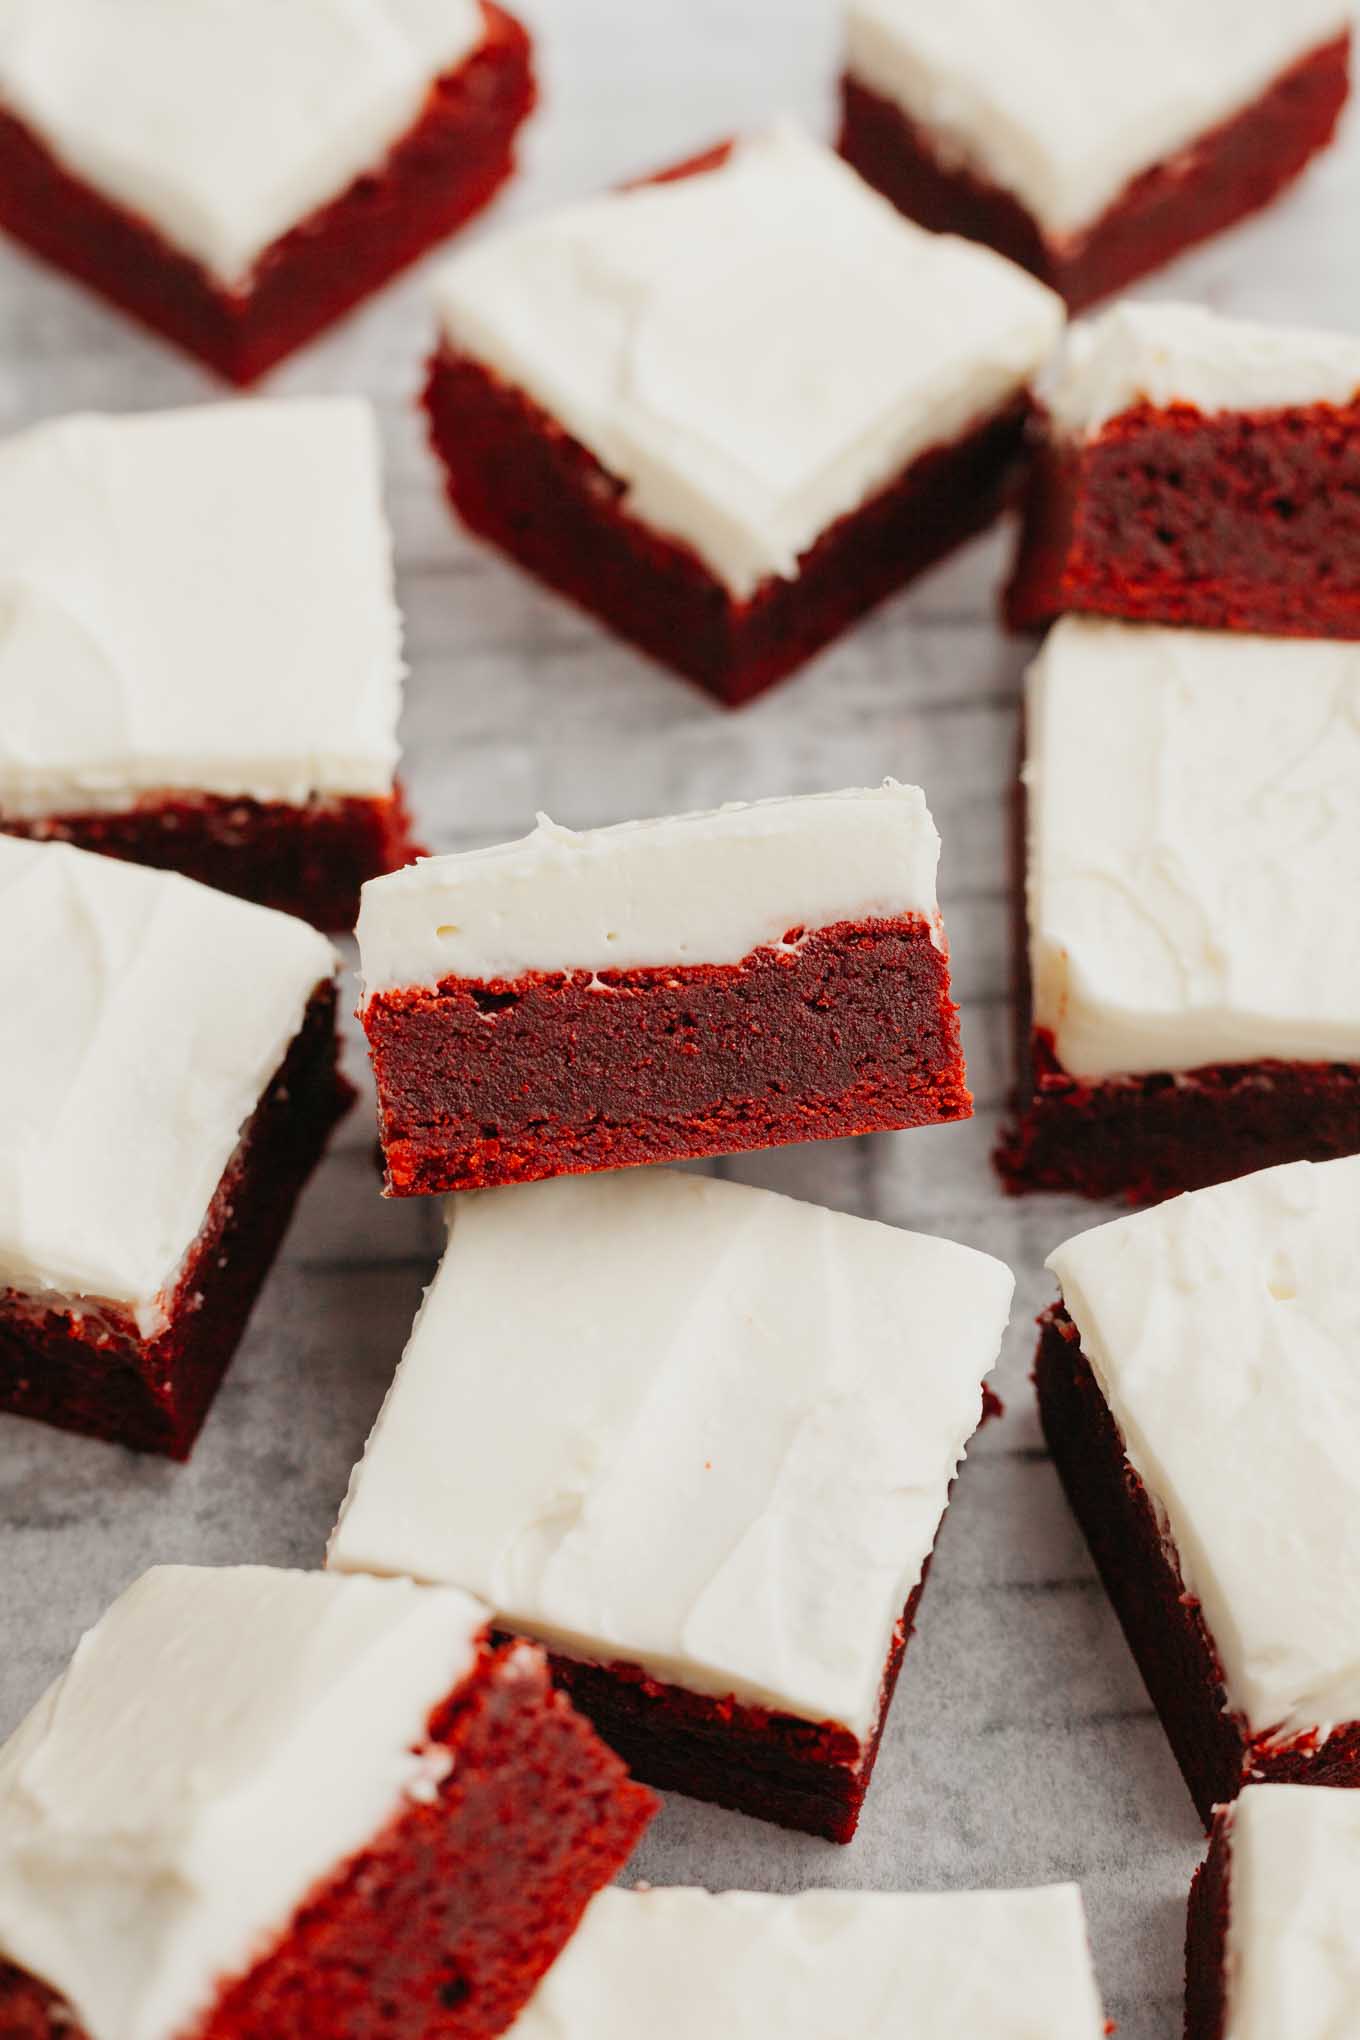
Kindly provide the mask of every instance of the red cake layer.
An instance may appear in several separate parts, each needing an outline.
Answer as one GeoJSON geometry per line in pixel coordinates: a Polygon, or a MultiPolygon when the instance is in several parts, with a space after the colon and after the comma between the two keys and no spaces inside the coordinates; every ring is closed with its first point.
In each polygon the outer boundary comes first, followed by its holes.
{"type": "Polygon", "coordinates": [[[288,1226],[296,1200],[354,1094],[338,1070],[334,986],[328,983],[316,990],[297,1036],[247,1126],[179,1280],[163,1333],[147,1341],[130,1318],[112,1306],[78,1316],[41,1306],[19,1292],[0,1290],[0,1410],[141,1450],[187,1459],[288,1226]]]}
{"type": "Polygon", "coordinates": [[[35,839],[65,841],[84,849],[180,874],[259,904],[293,914],[330,933],[352,932],[358,911],[360,889],[367,879],[395,870],[422,855],[400,788],[387,798],[321,798],[302,805],[191,795],[149,796],[126,810],[55,814],[32,819],[0,819],[0,833],[35,839]]]}
{"type": "Polygon", "coordinates": [[[245,286],[230,288],[164,240],[158,230],[63,169],[39,138],[13,117],[0,112],[0,225],[37,253],[236,383],[246,385],[309,340],[486,205],[513,169],[515,133],[536,103],[528,37],[518,23],[490,0],[480,0],[486,19],[486,39],[462,64],[436,83],[416,124],[377,167],[266,249],[245,286]]]}
{"type": "Polygon", "coordinates": [[[1040,628],[1067,610],[1204,628],[1337,638],[1360,637],[1360,404],[1204,414],[1189,405],[1132,407],[1107,423],[1095,439],[1070,447],[1044,440],[1031,467],[1020,552],[1006,600],[1006,618],[1014,629],[1040,628]]]}
{"type": "Polygon", "coordinates": [[[1209,1854],[1192,1881],[1187,1918],[1185,2040],[1224,2040],[1227,2012],[1226,1957],[1231,1895],[1231,1809],[1221,1810],[1214,1818],[1209,1854]]]}
{"type": "Polygon", "coordinates": [[[550,1661],[558,1684],[639,1779],[666,1792],[674,1791],[844,1845],[853,1839],[925,1582],[924,1573],[897,1626],[884,1674],[878,1719],[864,1743],[834,1722],[815,1723],[729,1697],[717,1699],[653,1679],[638,1666],[626,1663],[594,1664],[554,1653],[550,1661]]]}
{"type": "Polygon", "coordinates": [[[945,955],[934,945],[930,923],[919,917],[838,924],[784,948],[760,948],[738,964],[526,975],[512,982],[445,979],[436,991],[420,987],[379,993],[363,1011],[376,1080],[389,1195],[422,1194],[950,1121],[972,1113],[945,955]]]}
{"type": "Polygon", "coordinates": [[[690,547],[653,531],[628,513],[625,486],[532,400],[472,358],[445,348],[431,362],[425,401],[432,441],[443,464],[450,501],[465,524],[630,642],[734,707],[800,666],[869,609],[994,521],[1013,491],[1029,406],[1023,398],[980,422],[959,439],[922,454],[861,508],[832,525],[800,559],[796,579],[768,578],[749,599],[739,602],[690,547]]]}
{"type": "Polygon", "coordinates": [[[1360,1787],[1360,1722],[1343,1723],[1321,1744],[1310,1734],[1282,1744],[1251,1735],[1241,1717],[1229,1711],[1221,1667],[1198,1602],[1185,1589],[1174,1550],[1163,1540],[1152,1503],[1126,1456],[1120,1434],[1065,1309],[1058,1305],[1042,1318],[1035,1375],[1044,1434],[1064,1488],[1202,1819],[1208,1824],[1216,1806],[1230,1802],[1249,1780],[1360,1787]]]}
{"type": "MultiPolygon", "coordinates": [[[[276,1947],[236,1984],[225,1986],[214,2008],[182,2040],[491,2040],[511,2023],[574,1930],[590,1898],[623,1867],[657,1805],[551,1687],[542,1653],[520,1645],[483,1656],[476,1671],[432,1718],[428,1735],[451,1755],[450,1772],[429,1804],[411,1803],[374,1842],[307,1898],[276,1947]]],[[[0,1964],[0,2034],[7,2040],[87,2040],[66,2009],[31,1978],[0,1964]]]]}
{"type": "Polygon", "coordinates": [[[1360,1066],[1266,1061],[1100,1081],[1072,1078],[1057,1064],[1050,1033],[1039,1031],[1031,1042],[1018,1091],[1019,1113],[1005,1130],[995,1159],[1007,1191],[1057,1190],[1144,1204],[1288,1161],[1321,1161],[1360,1152],[1360,1066]]]}
{"type": "Polygon", "coordinates": [[[1052,286],[1075,310],[1105,296],[1269,203],[1330,140],[1349,90],[1350,36],[1344,35],[1299,59],[1252,105],[1133,180],[1093,224],[1077,233],[1050,236],[1015,195],[941,156],[929,130],[912,121],[897,105],[850,77],[845,78],[841,151],[858,172],[909,216],[931,229],[957,233],[993,246],[1052,286]]]}

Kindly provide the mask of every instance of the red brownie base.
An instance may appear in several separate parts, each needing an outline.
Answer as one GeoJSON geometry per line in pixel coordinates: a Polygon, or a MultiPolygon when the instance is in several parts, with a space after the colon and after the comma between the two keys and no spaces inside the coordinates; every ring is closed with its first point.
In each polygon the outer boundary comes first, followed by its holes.
{"type": "Polygon", "coordinates": [[[1350,36],[1346,34],[1306,55],[1284,72],[1255,103],[1131,182],[1091,227],[1064,236],[1049,235],[1013,193],[943,158],[931,134],[890,101],[850,76],[845,79],[841,152],[860,174],[905,213],[925,226],[982,241],[1027,268],[1061,294],[1074,311],[1096,301],[1263,207],[1296,177],[1311,158],[1330,141],[1349,90],[1350,36]]]}
{"type": "Polygon", "coordinates": [[[432,361],[424,400],[432,441],[444,467],[449,500],[467,526],[656,660],[703,687],[729,707],[742,704],[807,661],[859,617],[993,522],[1014,493],[1029,406],[1022,398],[979,423],[957,441],[927,451],[859,509],[830,527],[799,561],[796,579],[767,579],[748,600],[738,601],[690,548],[649,529],[628,513],[625,486],[533,401],[473,359],[445,348],[432,361]]]}
{"type": "Polygon", "coordinates": [[[1227,1807],[1216,1814],[1211,1831],[1212,1838],[1208,1857],[1193,1878],[1187,1914],[1185,2040],[1224,2040],[1227,2017],[1226,1955],[1231,1902],[1231,1853],[1232,1809],[1227,1807]]]}
{"type": "Polygon", "coordinates": [[[112,1304],[73,1314],[14,1291],[0,1291],[0,1410],[142,1451],[187,1460],[284,1236],[298,1196],[355,1093],[338,1070],[334,986],[326,983],[313,995],[301,1028],[246,1128],[168,1306],[168,1324],[158,1336],[145,1339],[129,1317],[112,1304]]]}
{"type": "MultiPolygon", "coordinates": [[[[520,1645],[483,1657],[477,1670],[430,1720],[429,1739],[449,1752],[450,1770],[430,1804],[411,1803],[375,1841],[307,1899],[274,1949],[238,1982],[224,1986],[214,2007],[183,2040],[491,2040],[512,2022],[573,1932],[590,1898],[621,1870],[657,1805],[551,1686],[542,1653],[520,1645]]],[[[0,2033],[8,2040],[87,2040],[65,2007],[31,1977],[0,1964],[0,2033]]]]}
{"type": "Polygon", "coordinates": [[[32,250],[237,384],[246,385],[312,338],[485,206],[514,168],[514,135],[536,103],[529,38],[518,22],[489,0],[482,0],[486,39],[459,67],[435,83],[417,123],[380,164],[265,250],[246,284],[232,288],[164,240],[156,229],[64,170],[39,138],[13,117],[0,111],[0,225],[32,250]]]}
{"type": "Polygon", "coordinates": [[[388,1195],[425,1194],[946,1122],[972,1114],[946,960],[925,918],[840,924],[783,948],[761,948],[736,965],[543,974],[487,984],[449,977],[438,988],[397,989],[374,996],[362,1014],[376,1079],[388,1195]]]}
{"type": "Polygon", "coordinates": [[[1360,638],[1360,403],[1205,415],[1189,405],[1136,406],[1108,422],[1093,440],[1073,446],[1044,441],[1031,468],[1019,555],[1004,605],[1012,629],[1038,629],[1069,611],[1188,626],[1293,636],[1360,638]]]}
{"type": "Polygon", "coordinates": [[[1042,1031],[1032,1040],[1018,1093],[1022,1105],[1015,1122],[1004,1130],[995,1163],[1010,1194],[1047,1189],[1144,1205],[1274,1165],[1299,1160],[1322,1161],[1360,1152],[1360,1066],[1265,1061],[1092,1082],[1071,1077],[1056,1062],[1050,1035],[1042,1031]]]}
{"type": "Polygon", "coordinates": [[[1065,1308],[1056,1306],[1042,1318],[1035,1375],[1044,1434],[1062,1483],[1201,1817],[1208,1826],[1215,1807],[1233,1801],[1245,1783],[1258,1780],[1350,1787],[1360,1786],[1360,1722],[1342,1724],[1322,1743],[1314,1734],[1283,1742],[1251,1734],[1243,1718],[1230,1711],[1219,1660],[1198,1602],[1186,1591],[1175,1553],[1161,1534],[1152,1502],[1125,1455],[1123,1441],[1065,1308]]]}
{"type": "Polygon", "coordinates": [[[295,915],[330,933],[353,931],[364,881],[399,868],[422,855],[400,788],[389,797],[318,799],[303,805],[190,795],[149,797],[126,810],[55,814],[31,819],[0,819],[0,833],[38,840],[67,842],[90,851],[180,874],[248,900],[295,915]]]}
{"type": "Polygon", "coordinates": [[[637,1777],[665,1792],[673,1791],[843,1845],[854,1837],[925,1582],[924,1574],[898,1623],[885,1670],[878,1719],[865,1743],[834,1722],[815,1723],[729,1697],[717,1699],[656,1680],[635,1664],[594,1664],[553,1653],[553,1677],[637,1777]]]}

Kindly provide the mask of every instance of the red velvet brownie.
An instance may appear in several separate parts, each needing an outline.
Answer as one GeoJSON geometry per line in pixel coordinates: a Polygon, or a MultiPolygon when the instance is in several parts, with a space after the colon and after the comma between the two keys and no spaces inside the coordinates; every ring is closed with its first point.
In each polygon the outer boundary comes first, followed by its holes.
{"type": "Polygon", "coordinates": [[[998,1164],[1010,1189],[1057,1189],[1144,1202],[1279,1162],[1360,1152],[1360,937],[1334,905],[1360,883],[1360,649],[1355,644],[1195,632],[1068,617],[1055,628],[1030,674],[1028,696],[1028,999],[1020,1002],[1018,1118],[1004,1136],[998,1164]]]}
{"type": "Polygon", "coordinates": [[[486,1611],[457,1591],[249,1567],[216,1571],[166,1566],[148,1573],[116,1602],[0,1754],[0,2031],[10,2040],[490,2040],[512,2021],[600,1888],[624,1863],[655,1805],[551,1686],[542,1654],[524,1644],[497,1649],[486,1637],[486,1611]]]}
{"type": "Polygon", "coordinates": [[[1349,89],[1351,8],[1342,0],[1141,0],[1138,6],[1092,6],[1089,0],[952,0],[949,6],[922,6],[915,0],[847,0],[848,46],[841,148],[860,174],[923,226],[972,236],[1032,270],[1076,308],[1104,296],[1269,203],[1330,140],[1349,89]]]}
{"type": "Polygon", "coordinates": [[[454,261],[438,284],[440,335],[425,402],[454,507],[469,527],[653,656],[735,705],[794,669],[878,601],[994,519],[1016,468],[1031,378],[1057,339],[1062,308],[1014,267],[970,246],[913,230],[820,145],[784,128],[715,152],[679,172],[502,233],[454,261]]]}
{"type": "Polygon", "coordinates": [[[1296,1163],[1216,1185],[1071,1239],[1050,1258],[1063,1300],[1042,1322],[1036,1377],[1044,1430],[1069,1497],[1202,1818],[1254,1781],[1360,1786],[1360,1275],[1354,1246],[1360,1221],[1360,1156],[1321,1164],[1296,1163]]]}
{"type": "Polygon", "coordinates": [[[375,1071],[388,1194],[411,1195],[949,1121],[971,1114],[935,884],[939,842],[920,791],[888,782],[878,790],[778,800],[576,834],[542,818],[533,836],[495,849],[428,860],[365,886],[358,930],[365,987],[361,1012],[375,1071]]]}
{"type": "Polygon", "coordinates": [[[1197,627],[1337,638],[1360,637],[1360,340],[1347,336],[1248,324],[1190,306],[1124,304],[1073,331],[1048,380],[1036,420],[1021,547],[1005,604],[1015,628],[1041,628],[1066,610],[1197,627]]]}
{"type": "Polygon", "coordinates": [[[1360,1883],[1360,1801],[1343,1792],[1281,1785],[1250,1785],[1234,1805],[1217,1811],[1210,1851],[1191,1888],[1186,1947],[1186,2040],[1337,2040],[1351,2028],[1360,1987],[1360,1941],[1355,1900],[1360,1883]]]}
{"type": "Polygon", "coordinates": [[[369,407],[351,398],[201,408],[127,418],[76,416],[41,424],[0,445],[0,582],[5,589],[6,627],[0,635],[0,832],[59,841],[171,870],[338,931],[353,928],[362,882],[416,855],[395,768],[403,667],[390,538],[382,507],[377,433],[369,407]]]}
{"type": "Polygon", "coordinates": [[[352,1095],[336,1064],[334,955],[327,941],[297,919],[240,902],[189,881],[61,846],[0,839],[0,950],[6,956],[0,1042],[0,1409],[178,1459],[187,1457],[288,1225],[294,1204],[352,1095]]]}
{"type": "Polygon", "coordinates": [[[593,1899],[581,1926],[512,2030],[511,2040],[632,2040],[641,2031],[658,2040],[824,2040],[832,2034],[872,2040],[960,2040],[970,2034],[996,2040],[1105,2040],[1080,1892],[1071,1885],[1028,1891],[917,1893],[806,1891],[796,1896],[687,1889],[606,1890],[593,1899]]]}
{"type": "Polygon", "coordinates": [[[0,34],[0,225],[35,252],[235,383],[247,384],[316,335],[485,205],[512,170],[515,134],[535,103],[529,42],[520,24],[490,0],[442,0],[430,7],[399,0],[304,0],[283,10],[266,0],[9,0],[0,34]]]}
{"type": "Polygon", "coordinates": [[[498,1625],[546,1644],[561,1684],[640,1778],[841,1842],[852,1838],[951,1484],[982,1413],[982,1381],[996,1361],[1014,1284],[1004,1265],[966,1248],[680,1171],[650,1170],[564,1180],[450,1200],[450,1242],[350,1491],[329,1549],[330,1566],[459,1584],[492,1605],[498,1625]]]}

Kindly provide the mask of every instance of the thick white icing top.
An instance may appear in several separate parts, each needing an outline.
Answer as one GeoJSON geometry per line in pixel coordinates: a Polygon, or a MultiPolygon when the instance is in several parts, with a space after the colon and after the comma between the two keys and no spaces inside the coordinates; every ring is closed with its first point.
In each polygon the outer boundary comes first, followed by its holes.
{"type": "Polygon", "coordinates": [[[742,142],[720,170],[609,195],[500,233],[462,254],[441,274],[436,295],[445,339],[530,395],[627,487],[626,508],[647,526],[687,544],[739,600],[771,576],[796,577],[800,555],[928,448],[950,442],[1013,398],[1030,380],[1058,337],[1063,315],[1058,300],[1011,263],[967,241],[927,234],[906,221],[827,149],[788,126],[742,142]]]}
{"type": "Polygon", "coordinates": [[[795,1896],[687,1889],[603,1890],[593,1899],[580,1928],[510,2032],[510,2040],[633,2040],[642,2031],[661,2040],[823,2040],[832,2034],[871,2040],[961,2040],[966,2033],[997,2040],[1102,2040],[1104,2029],[1079,1890],[1071,1885],[1029,1891],[908,1895],[814,1890],[795,1896]]]}
{"type": "Polygon", "coordinates": [[[1360,1886],[1360,1797],[1348,1790],[1297,1785],[1247,1786],[1232,1809],[1230,1840],[1230,1904],[1226,1958],[1227,2040],[1348,2040],[1355,2034],[1360,2003],[1360,1927],[1356,1899],[1360,1886]]]}
{"type": "Polygon", "coordinates": [[[657,1169],[561,1179],[453,1200],[449,1244],[330,1544],[331,1566],[453,1582],[484,1599],[512,1626],[587,1660],[638,1662],[661,1680],[871,1732],[893,1631],[930,1551],[1006,1325],[1014,1280],[1003,1264],[968,1249],[712,1179],[657,1169]]]}
{"type": "Polygon", "coordinates": [[[487,1612],[460,1592],[251,1567],[221,1570],[163,1566],[148,1573],[115,1603],[0,1754],[0,1953],[65,1997],[91,2040],[175,2040],[211,2008],[219,1989],[267,1955],[303,1901],[410,1805],[433,1794],[448,1762],[424,1735],[431,1712],[472,1671],[487,1612]]]}
{"type": "Polygon", "coordinates": [[[1093,435],[1118,414],[1136,405],[1189,405],[1203,412],[1288,409],[1315,404],[1346,405],[1360,392],[1360,336],[1229,319],[1197,305],[1121,302],[1096,318],[1071,326],[1060,350],[1041,381],[1040,392],[1059,434],[1073,439],[1093,435]]]}
{"type": "Polygon", "coordinates": [[[474,0],[183,0],[0,0],[0,103],[29,126],[64,167],[152,226],[173,246],[199,261],[222,285],[247,287],[254,265],[269,246],[372,169],[417,121],[433,80],[462,63],[484,37],[484,16],[474,0]]]}
{"type": "Polygon", "coordinates": [[[1163,1522],[1189,1592],[1198,1597],[1221,1662],[1230,1706],[1259,1735],[1320,1731],[1360,1718],[1360,1189],[1360,1157],[1319,1165],[1295,1164],[1236,1179],[1095,1229],[1067,1242],[1048,1260],[1131,1460],[1163,1522]]]}
{"type": "Polygon", "coordinates": [[[1043,229],[1058,240],[1092,226],[1133,179],[1252,104],[1293,63],[1350,27],[1348,0],[1098,0],[1042,0],[1021,7],[1012,0],[950,0],[948,5],[921,4],[921,0],[848,0],[849,71],[861,84],[892,101],[927,132],[940,156],[1015,194],[1043,229]]]}
{"type": "Polygon", "coordinates": [[[55,844],[35,844],[0,836],[0,951],[5,959],[0,1024],[0,1284],[51,1302],[74,1299],[120,1303],[149,1337],[163,1328],[164,1306],[248,1120],[299,1027],[309,998],[338,962],[328,942],[303,922],[180,878],[55,844]]]}
{"type": "Polygon", "coordinates": [[[139,796],[170,790],[301,803],[313,796],[383,796],[392,790],[403,665],[390,540],[382,508],[377,430],[367,403],[346,399],[244,402],[134,417],[77,416],[41,424],[0,445],[0,814],[34,815],[131,806],[139,796]]]}
{"type": "Polygon", "coordinates": [[[1360,1061],[1360,926],[1336,908],[1360,883],[1360,644],[1196,632],[1068,617],[1052,632],[1028,680],[1029,918],[1035,1024],[1052,1030],[1063,1069],[1093,1079],[1261,1060],[1360,1061]]]}
{"type": "Polygon", "coordinates": [[[799,929],[809,932],[846,920],[923,916],[939,927],[935,887],[940,842],[920,789],[887,781],[881,788],[778,799],[582,832],[570,831],[541,816],[532,836],[488,850],[428,859],[364,885],[357,929],[366,996],[404,985],[434,985],[447,977],[512,980],[530,971],[627,969],[670,964],[731,964],[799,929]]]}

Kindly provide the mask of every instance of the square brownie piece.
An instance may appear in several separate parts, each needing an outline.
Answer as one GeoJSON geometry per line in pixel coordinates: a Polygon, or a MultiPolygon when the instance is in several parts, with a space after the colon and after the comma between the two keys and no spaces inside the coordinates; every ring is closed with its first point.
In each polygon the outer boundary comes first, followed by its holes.
{"type": "Polygon", "coordinates": [[[1186,1954],[1186,2040],[1336,2040],[1352,2026],[1360,1983],[1360,1930],[1355,1897],[1360,1885],[1360,1800],[1343,1791],[1283,1785],[1249,1785],[1234,1805],[1218,1810],[1209,1856],[1195,1877],[1190,1899],[1186,1954]]]}
{"type": "Polygon", "coordinates": [[[1050,1259],[1063,1299],[1043,1322],[1036,1375],[1044,1430],[1062,1479],[1202,1818],[1252,1780],[1360,1785],[1360,1259],[1360,1156],[1322,1164],[1297,1163],[1240,1178],[1117,1220],[1066,1242],[1050,1259]]]}
{"type": "Polygon", "coordinates": [[[486,1638],[486,1611],[457,1591],[259,1568],[160,1567],[143,1576],[83,1640],[70,1665],[0,1752],[0,2032],[26,2040],[489,2040],[513,2020],[596,1891],[622,1867],[655,1804],[551,1686],[543,1654],[523,1644],[497,1649],[486,1638]]]}
{"type": "Polygon", "coordinates": [[[512,2030],[511,2040],[601,2040],[604,2035],[645,2032],[660,2040],[767,2040],[824,2040],[834,2034],[870,2040],[960,2040],[967,2034],[1002,2040],[1105,2040],[1080,1891],[1071,1885],[1022,1891],[921,1894],[811,1890],[795,1896],[685,1889],[603,1891],[593,1899],[575,1935],[512,2030]]]}
{"type": "Polygon", "coordinates": [[[654,657],[735,705],[794,669],[871,607],[995,518],[1017,466],[1030,381],[1060,332],[1061,305],[1016,268],[972,246],[915,231],[821,145],[786,126],[716,151],[677,172],[505,231],[455,260],[437,283],[440,336],[425,400],[453,506],[471,528],[654,657]]]}
{"type": "Polygon", "coordinates": [[[1029,676],[1027,700],[1028,998],[1020,998],[1018,1120],[1004,1135],[998,1163],[1011,1190],[1054,1189],[1144,1202],[1289,1159],[1319,1160],[1360,1150],[1360,937],[1337,904],[1360,886],[1360,646],[1191,631],[1067,617],[1053,630],[1029,676]]]}
{"type": "Polygon", "coordinates": [[[0,640],[0,832],[57,840],[168,869],[338,931],[352,929],[362,882],[416,855],[395,770],[403,668],[390,534],[384,517],[376,423],[367,403],[343,398],[200,408],[130,417],[72,416],[37,425],[0,445],[0,568],[9,625],[0,640]]]}
{"type": "Polygon", "coordinates": [[[328,942],[298,919],[237,901],[173,874],[156,873],[62,845],[0,839],[0,948],[6,963],[0,1018],[0,1408],[140,1449],[186,1458],[286,1230],[294,1204],[352,1094],[336,1065],[334,954],[328,942]]]}
{"type": "Polygon", "coordinates": [[[565,1180],[451,1200],[449,1244],[331,1540],[329,1565],[461,1585],[492,1605],[498,1625],[546,1644],[565,1690],[645,1780],[842,1842],[852,1838],[950,1487],[983,1410],[982,1382],[997,1358],[1014,1284],[1008,1268],[981,1253],[741,1186],[655,1169],[565,1180]]]}
{"type": "Polygon", "coordinates": [[[862,175],[923,226],[974,236],[1030,269],[1077,308],[1114,291],[1265,205],[1329,142],[1348,93],[1352,10],[1345,0],[1272,0],[1243,8],[1239,0],[1143,0],[1136,6],[1092,6],[1089,0],[961,0],[958,5],[924,6],[917,0],[847,0],[848,46],[841,148],[862,175]]]}
{"type": "Polygon", "coordinates": [[[8,0],[0,36],[0,229],[237,384],[249,383],[317,334],[486,204],[513,168],[514,134],[535,103],[529,41],[521,25],[490,0],[303,0],[284,9],[267,0],[8,0]]]}
{"type": "Polygon", "coordinates": [[[1038,628],[1066,610],[1206,628],[1334,638],[1360,638],[1360,341],[1352,336],[1254,324],[1178,304],[1121,304],[1094,321],[1073,328],[1045,383],[1037,417],[1021,544],[1005,607],[1013,628],[1038,628]]]}
{"type": "Polygon", "coordinates": [[[375,1071],[387,1187],[394,1196],[445,1191],[955,1120],[971,1113],[934,880],[940,845],[920,790],[889,782],[878,790],[793,798],[577,833],[541,819],[533,836],[495,849],[427,860],[365,887],[358,928],[364,987],[361,1011],[375,1071]]]}

